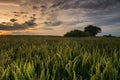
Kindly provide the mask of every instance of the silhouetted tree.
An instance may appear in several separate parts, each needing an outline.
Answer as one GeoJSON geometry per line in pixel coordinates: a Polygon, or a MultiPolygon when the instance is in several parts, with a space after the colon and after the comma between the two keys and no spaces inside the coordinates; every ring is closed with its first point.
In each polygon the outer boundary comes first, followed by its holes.
{"type": "Polygon", "coordinates": [[[110,34],[107,36],[112,37],[112,35],[110,34]]]}
{"type": "Polygon", "coordinates": [[[106,35],[103,35],[103,37],[116,37],[114,36],[113,36],[110,34],[106,35]]]}
{"type": "Polygon", "coordinates": [[[85,37],[89,35],[85,32],[78,30],[74,29],[76,30],[73,30],[69,32],[68,32],[63,36],[68,37],[85,37]]]}
{"type": "Polygon", "coordinates": [[[97,27],[98,26],[89,25],[88,26],[84,28],[84,32],[88,32],[90,36],[96,36],[98,32],[99,33],[102,31],[101,28],[97,27]]]}

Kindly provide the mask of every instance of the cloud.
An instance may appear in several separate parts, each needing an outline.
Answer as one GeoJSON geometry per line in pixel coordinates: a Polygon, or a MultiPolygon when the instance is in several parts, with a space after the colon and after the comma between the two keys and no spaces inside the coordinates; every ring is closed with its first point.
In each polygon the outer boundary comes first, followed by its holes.
{"type": "Polygon", "coordinates": [[[22,12],[24,11],[18,12],[15,11],[12,13],[17,14],[28,14],[28,12],[22,12]]]}
{"type": "Polygon", "coordinates": [[[19,30],[25,30],[26,29],[35,27],[37,25],[34,21],[33,19],[30,20],[25,22],[21,24],[17,23],[13,23],[12,25],[12,23],[8,23],[4,22],[5,23],[0,24],[0,30],[8,31],[19,30]]]}
{"type": "Polygon", "coordinates": [[[75,26],[75,25],[88,22],[88,21],[83,20],[79,20],[77,21],[73,21],[66,23],[66,25],[75,26]]]}
{"type": "MultiPolygon", "coordinates": [[[[17,0],[7,0],[6,1],[7,3],[8,2],[16,2],[20,1],[21,3],[21,8],[22,6],[31,7],[31,9],[40,10],[43,12],[51,11],[55,12],[56,10],[65,9],[72,9],[70,8],[76,9],[81,8],[85,10],[92,10],[90,9],[95,10],[103,10],[107,9],[107,10],[112,8],[119,7],[120,3],[120,0],[23,0],[25,1],[17,0]]],[[[5,1],[3,0],[1,2],[5,1]]]]}
{"type": "Polygon", "coordinates": [[[62,22],[60,21],[54,21],[56,22],[48,21],[50,22],[45,22],[43,23],[47,26],[58,26],[62,24],[62,22]]]}
{"type": "Polygon", "coordinates": [[[49,27],[44,27],[39,29],[46,30],[55,30],[53,28],[49,27]]]}
{"type": "MultiPolygon", "coordinates": [[[[101,26],[99,27],[103,28],[103,26],[107,26],[107,28],[111,27],[110,32],[113,29],[111,28],[115,28],[120,29],[116,27],[119,26],[120,26],[120,18],[119,16],[120,12],[120,0],[1,0],[0,2],[16,3],[20,2],[21,3],[20,6],[22,11],[18,11],[14,12],[14,16],[16,17],[20,17],[25,15],[27,18],[31,15],[34,14],[36,14],[38,24],[41,23],[39,26],[44,26],[43,30],[53,30],[53,27],[59,29],[59,26],[65,26],[63,27],[65,28],[61,27],[63,28],[61,30],[65,31],[63,32],[67,31],[68,28],[71,29],[71,26],[73,30],[73,28],[82,28],[83,30],[83,26],[90,25],[101,26]],[[22,12],[27,12],[25,13],[20,13],[22,12]],[[110,26],[114,26],[112,27],[110,26]],[[116,25],[117,24],[119,25],[116,25]]],[[[12,27],[9,26],[5,27],[5,25],[1,24],[0,29],[2,29],[6,28],[9,30],[13,30],[16,28],[20,30],[29,28],[30,24],[26,22],[22,24],[17,24],[17,28],[16,25],[12,25],[12,27]],[[2,27],[3,25],[4,27],[4,28],[2,27]],[[21,28],[18,27],[21,26],[21,28]]],[[[113,30],[117,33],[120,33],[115,31],[117,30],[113,30]]],[[[33,27],[32,25],[31,27],[33,27]]]]}
{"type": "Polygon", "coordinates": [[[79,8],[92,9],[103,9],[114,6],[115,5],[116,5],[120,4],[120,1],[118,0],[54,0],[53,3],[52,7],[55,8],[53,7],[58,7],[64,9],[75,8],[79,8]]]}
{"type": "Polygon", "coordinates": [[[20,0],[0,0],[0,2],[5,3],[3,2],[8,3],[20,3],[22,1],[20,0]]]}

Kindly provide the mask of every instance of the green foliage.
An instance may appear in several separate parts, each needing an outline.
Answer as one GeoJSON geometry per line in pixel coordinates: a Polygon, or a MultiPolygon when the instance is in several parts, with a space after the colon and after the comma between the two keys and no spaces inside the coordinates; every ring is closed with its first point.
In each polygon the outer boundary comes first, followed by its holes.
{"type": "Polygon", "coordinates": [[[89,26],[85,27],[84,31],[89,33],[90,36],[96,36],[96,34],[101,32],[102,31],[101,28],[97,27],[98,26],[88,25],[89,26]]]}
{"type": "Polygon", "coordinates": [[[92,37],[86,38],[73,38],[53,37],[48,37],[28,36],[10,36],[6,37],[0,37],[0,80],[120,80],[120,38],[90,38],[92,37]]]}
{"type": "Polygon", "coordinates": [[[103,37],[113,37],[113,38],[117,36],[113,36],[110,34],[107,35],[103,35],[103,37]]]}
{"type": "Polygon", "coordinates": [[[68,32],[63,36],[68,37],[85,37],[90,35],[86,32],[85,32],[78,30],[75,30],[68,32]]]}
{"type": "Polygon", "coordinates": [[[81,31],[76,29],[66,33],[64,36],[67,37],[82,37],[95,36],[98,34],[96,33],[100,33],[102,31],[101,28],[97,27],[98,26],[89,25],[83,29],[85,30],[83,31],[81,31]]]}

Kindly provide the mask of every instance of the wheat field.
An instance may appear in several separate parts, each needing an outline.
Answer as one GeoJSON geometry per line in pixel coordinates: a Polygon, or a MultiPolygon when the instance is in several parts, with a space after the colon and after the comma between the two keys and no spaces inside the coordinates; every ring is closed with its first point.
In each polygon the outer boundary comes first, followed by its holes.
{"type": "Polygon", "coordinates": [[[94,38],[90,37],[82,38],[75,38],[55,37],[50,37],[30,36],[7,36],[3,37],[0,37],[0,80],[120,80],[120,38],[94,38]]]}

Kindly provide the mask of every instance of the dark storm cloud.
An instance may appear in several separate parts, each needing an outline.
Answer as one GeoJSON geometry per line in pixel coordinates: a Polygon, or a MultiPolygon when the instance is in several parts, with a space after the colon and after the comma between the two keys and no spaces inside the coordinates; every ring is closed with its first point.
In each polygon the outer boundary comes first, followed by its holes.
{"type": "Polygon", "coordinates": [[[77,8],[94,9],[104,9],[109,7],[113,7],[120,4],[120,0],[26,0],[25,3],[32,4],[41,4],[41,6],[37,7],[39,6],[35,6],[32,8],[37,9],[40,7],[41,8],[47,8],[48,6],[48,4],[52,4],[52,5],[48,7],[51,8],[49,7],[54,8],[58,7],[57,8],[59,7],[61,9],[77,8]]]}
{"type": "Polygon", "coordinates": [[[4,23],[4,24],[2,23],[2,24],[0,24],[0,30],[4,30],[4,31],[11,31],[11,30],[24,30],[29,28],[32,28],[35,27],[37,24],[34,22],[34,20],[30,20],[23,23],[23,24],[19,24],[19,23],[13,23],[12,25],[11,23],[4,23]],[[11,25],[10,24],[11,24],[11,25]]]}
{"type": "Polygon", "coordinates": [[[54,0],[53,3],[52,7],[55,7],[53,8],[58,7],[59,7],[63,9],[75,8],[79,8],[92,9],[101,9],[110,8],[120,4],[120,0],[54,0]]]}
{"type": "MultiPolygon", "coordinates": [[[[44,19],[44,16],[51,16],[45,20],[43,24],[47,26],[64,26],[76,26],[74,25],[80,26],[85,24],[86,25],[90,23],[97,26],[107,26],[111,25],[114,26],[113,28],[117,27],[113,25],[116,24],[120,23],[120,16],[119,18],[120,10],[120,0],[24,0],[24,1],[21,5],[21,7],[25,8],[32,9],[32,12],[37,11],[35,12],[40,18],[38,19],[44,19]],[[75,11],[76,9],[77,11],[77,12],[75,11]],[[77,16],[79,17],[74,17],[77,16]],[[63,11],[65,12],[62,12],[63,11]],[[70,14],[71,13],[73,14],[70,14]],[[62,17],[63,16],[65,17],[62,17]],[[67,22],[64,22],[65,21],[67,22]]],[[[8,2],[12,1],[14,2],[16,1],[17,3],[17,0],[5,0],[8,2]]],[[[48,30],[46,29],[51,30],[51,28],[46,28],[44,29],[48,30]]],[[[5,2],[6,1],[2,0],[3,1],[5,2]]],[[[27,10],[29,11],[31,10],[27,10]]],[[[16,16],[18,16],[17,14],[16,16]]]]}
{"type": "MultiPolygon", "coordinates": [[[[120,7],[119,4],[120,6],[120,0],[25,0],[23,3],[23,5],[21,7],[24,5],[25,6],[29,5],[29,7],[30,5],[32,9],[39,10],[39,8],[41,12],[47,12],[45,11],[55,12],[56,10],[65,9],[69,9],[71,8],[76,9],[81,8],[85,10],[96,10],[94,11],[98,10],[102,10],[102,11],[106,9],[108,10],[113,8],[120,7]]],[[[18,0],[13,0],[14,1],[12,2],[16,1],[18,0]]],[[[12,1],[12,0],[8,0],[8,1],[12,1]]]]}

